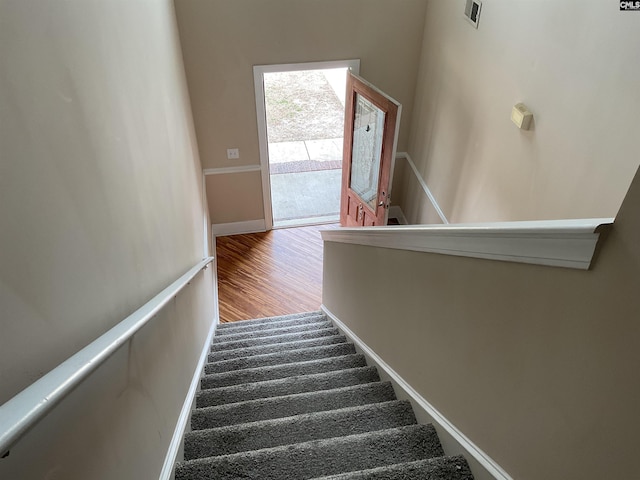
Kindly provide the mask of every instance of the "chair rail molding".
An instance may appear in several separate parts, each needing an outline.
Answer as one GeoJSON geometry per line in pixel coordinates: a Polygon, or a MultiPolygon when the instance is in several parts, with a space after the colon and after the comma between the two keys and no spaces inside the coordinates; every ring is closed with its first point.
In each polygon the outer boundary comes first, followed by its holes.
{"type": "Polygon", "coordinates": [[[324,242],[335,242],[459,256],[589,270],[602,227],[613,224],[614,218],[584,219],[466,224],[395,226],[379,227],[343,228],[320,231],[324,242]]]}
{"type": "Polygon", "coordinates": [[[222,167],[216,168],[212,168],[204,169],[203,172],[205,176],[212,175],[219,175],[241,173],[245,173],[252,172],[261,171],[262,167],[259,165],[239,165],[241,166],[222,167]]]}

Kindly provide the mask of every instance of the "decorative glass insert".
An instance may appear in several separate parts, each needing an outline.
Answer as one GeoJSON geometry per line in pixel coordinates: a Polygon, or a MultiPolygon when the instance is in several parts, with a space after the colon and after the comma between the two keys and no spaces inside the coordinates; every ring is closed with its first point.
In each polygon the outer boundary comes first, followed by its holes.
{"type": "Polygon", "coordinates": [[[386,113],[356,92],[355,110],[350,188],[375,212],[376,208],[384,130],[385,118],[386,113]]]}

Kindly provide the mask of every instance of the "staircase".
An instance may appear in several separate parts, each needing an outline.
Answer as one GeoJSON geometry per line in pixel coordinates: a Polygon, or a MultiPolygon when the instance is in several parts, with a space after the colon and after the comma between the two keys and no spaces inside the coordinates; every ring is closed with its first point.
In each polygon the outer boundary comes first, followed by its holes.
{"type": "Polygon", "coordinates": [[[218,325],[192,417],[192,429],[184,438],[184,461],[176,464],[175,480],[235,479],[286,480],[306,479],[339,480],[353,479],[416,480],[473,480],[466,460],[460,456],[445,456],[434,427],[430,425],[417,425],[410,402],[397,400],[391,384],[380,381],[376,368],[367,366],[365,360],[320,311],[218,325]]]}

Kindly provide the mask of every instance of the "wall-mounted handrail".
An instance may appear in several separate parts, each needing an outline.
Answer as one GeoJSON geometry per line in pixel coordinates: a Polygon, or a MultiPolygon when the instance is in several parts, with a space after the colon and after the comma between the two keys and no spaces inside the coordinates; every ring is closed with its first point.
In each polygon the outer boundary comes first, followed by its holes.
{"type": "Polygon", "coordinates": [[[342,228],[320,231],[324,242],[335,242],[478,258],[581,269],[589,269],[600,233],[604,226],[613,224],[614,218],[581,219],[465,224],[429,225],[406,225],[400,226],[342,228]]]}
{"type": "Polygon", "coordinates": [[[140,308],[88,345],[16,395],[0,407],[0,454],[4,454],[32,427],[50,411],[77,386],[147,323],[198,274],[213,261],[213,257],[207,257],[200,262],[159,293],[140,308]]]}

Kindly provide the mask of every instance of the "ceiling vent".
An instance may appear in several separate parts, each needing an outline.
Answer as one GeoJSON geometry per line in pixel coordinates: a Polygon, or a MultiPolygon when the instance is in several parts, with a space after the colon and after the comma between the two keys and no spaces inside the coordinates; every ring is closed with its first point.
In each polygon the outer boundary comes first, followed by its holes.
{"type": "Polygon", "coordinates": [[[478,26],[479,20],[482,3],[480,0],[466,0],[465,13],[465,17],[477,30],[478,26]]]}

